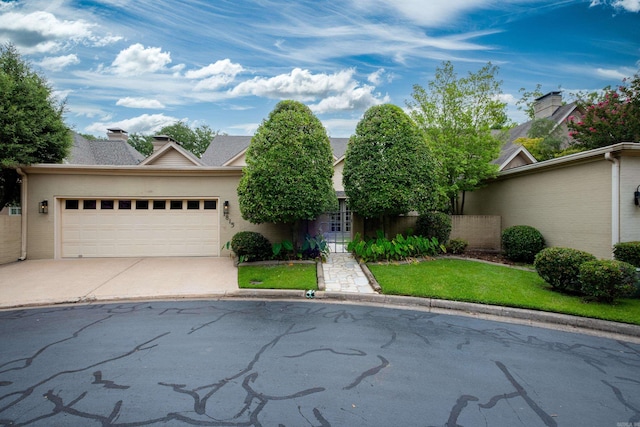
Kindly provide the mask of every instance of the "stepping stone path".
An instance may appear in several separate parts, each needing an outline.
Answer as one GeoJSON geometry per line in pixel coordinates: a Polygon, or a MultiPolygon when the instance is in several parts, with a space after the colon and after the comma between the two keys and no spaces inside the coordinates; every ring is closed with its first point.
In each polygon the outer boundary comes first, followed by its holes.
{"type": "Polygon", "coordinates": [[[363,271],[358,263],[350,253],[331,253],[326,262],[322,264],[325,286],[325,291],[331,292],[368,293],[375,293],[363,271]]]}

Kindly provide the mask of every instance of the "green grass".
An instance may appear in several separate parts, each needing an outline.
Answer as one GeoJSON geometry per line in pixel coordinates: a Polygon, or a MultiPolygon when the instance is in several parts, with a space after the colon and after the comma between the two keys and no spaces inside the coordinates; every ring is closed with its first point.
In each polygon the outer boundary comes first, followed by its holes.
{"type": "Polygon", "coordinates": [[[238,284],[240,288],[277,289],[295,289],[302,290],[317,289],[316,264],[280,264],[282,265],[264,266],[239,266],[238,271],[238,284]]]}
{"type": "Polygon", "coordinates": [[[472,261],[447,259],[439,259],[431,261],[411,264],[368,264],[369,268],[386,294],[415,296],[516,307],[596,318],[640,325],[640,299],[621,299],[612,304],[589,302],[580,297],[563,294],[555,291],[534,272],[521,270],[472,261]]]}

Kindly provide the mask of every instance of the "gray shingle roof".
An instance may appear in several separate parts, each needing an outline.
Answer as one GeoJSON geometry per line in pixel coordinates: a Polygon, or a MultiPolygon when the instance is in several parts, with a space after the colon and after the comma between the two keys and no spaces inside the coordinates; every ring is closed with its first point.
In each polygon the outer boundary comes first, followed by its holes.
{"type": "Polygon", "coordinates": [[[73,134],[73,144],[69,156],[65,159],[65,163],[69,164],[90,165],[138,165],[145,157],[124,140],[100,140],[90,141],[75,132],[73,134]]]}
{"type": "MultiPolygon", "coordinates": [[[[246,150],[251,142],[252,136],[241,136],[217,135],[213,140],[205,152],[200,160],[207,166],[221,166],[246,150]]],[[[349,138],[330,138],[330,141],[334,156],[338,159],[345,154],[349,138]]]]}
{"type": "MultiPolygon", "coordinates": [[[[508,140],[501,149],[500,157],[493,162],[500,165],[501,165],[521,146],[514,143],[515,140],[522,137],[527,137],[527,135],[532,126],[533,120],[521,124],[509,130],[508,140]]],[[[576,102],[564,105],[558,108],[548,119],[554,122],[558,125],[562,125],[564,120],[577,108],[576,102]]]]}

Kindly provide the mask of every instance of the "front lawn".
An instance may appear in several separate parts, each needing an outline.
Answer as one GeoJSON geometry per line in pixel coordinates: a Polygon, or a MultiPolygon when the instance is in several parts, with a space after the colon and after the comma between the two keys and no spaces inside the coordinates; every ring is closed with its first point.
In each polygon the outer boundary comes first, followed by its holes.
{"type": "Polygon", "coordinates": [[[240,288],[279,289],[291,289],[302,290],[317,289],[316,264],[280,264],[282,265],[256,266],[238,266],[238,284],[240,288]]]}
{"type": "Polygon", "coordinates": [[[618,299],[614,305],[592,302],[586,302],[580,297],[563,294],[555,291],[534,272],[521,270],[474,261],[447,259],[438,259],[432,261],[410,264],[368,264],[369,269],[376,278],[384,294],[403,295],[472,302],[524,308],[582,316],[635,324],[640,324],[640,299],[618,299]]]}

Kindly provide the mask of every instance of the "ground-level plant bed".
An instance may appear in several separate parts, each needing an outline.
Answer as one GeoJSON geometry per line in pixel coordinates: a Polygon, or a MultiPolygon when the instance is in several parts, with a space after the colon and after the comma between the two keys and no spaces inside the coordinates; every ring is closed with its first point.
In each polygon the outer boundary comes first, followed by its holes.
{"type": "Polygon", "coordinates": [[[317,289],[316,263],[306,263],[302,264],[294,263],[282,263],[277,265],[240,265],[238,268],[238,284],[240,288],[269,289],[291,289],[302,290],[317,289]]]}
{"type": "Polygon", "coordinates": [[[380,285],[383,293],[388,294],[435,298],[506,306],[539,310],[628,323],[640,325],[640,299],[621,299],[612,304],[585,301],[582,297],[569,295],[555,291],[534,272],[474,261],[441,258],[418,263],[398,264],[369,263],[368,267],[380,285]]]}

